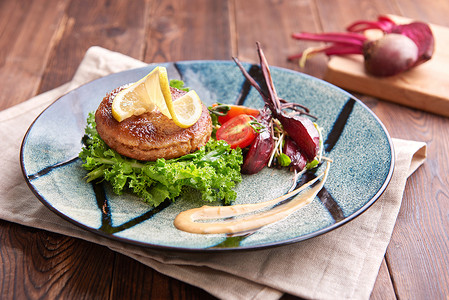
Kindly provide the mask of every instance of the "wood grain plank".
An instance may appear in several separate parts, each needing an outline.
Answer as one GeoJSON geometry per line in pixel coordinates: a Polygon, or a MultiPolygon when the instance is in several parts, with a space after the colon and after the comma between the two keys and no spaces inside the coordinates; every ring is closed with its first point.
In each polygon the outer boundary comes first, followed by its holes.
{"type": "Polygon", "coordinates": [[[449,1],[443,0],[434,0],[425,3],[421,1],[395,0],[400,11],[402,16],[409,18],[425,22],[432,23],[443,26],[449,26],[449,19],[447,13],[449,10],[449,1]]]}
{"type": "Polygon", "coordinates": [[[149,11],[148,30],[146,41],[145,61],[150,63],[153,62],[161,62],[185,60],[207,60],[211,59],[222,60],[227,60],[231,58],[231,54],[232,48],[230,39],[229,6],[227,1],[190,0],[176,0],[162,1],[153,1],[149,11]]]}
{"type": "Polygon", "coordinates": [[[391,280],[389,272],[385,259],[384,259],[381,265],[377,279],[371,295],[369,300],[385,300],[396,299],[396,297],[394,289],[391,280]]]}
{"type": "Polygon", "coordinates": [[[67,9],[65,21],[61,26],[61,33],[50,56],[49,62],[45,71],[39,92],[47,91],[71,80],[87,49],[92,46],[99,46],[131,56],[138,59],[142,59],[144,49],[145,19],[145,12],[148,4],[145,0],[137,1],[110,1],[104,0],[98,1],[82,0],[80,1],[72,1],[67,9]]]}
{"type": "Polygon", "coordinates": [[[123,255],[117,255],[117,257],[114,268],[113,288],[111,294],[111,299],[193,299],[216,299],[206,292],[198,288],[169,277],[158,272],[130,258],[123,255]]]}
{"type": "Polygon", "coordinates": [[[403,107],[399,105],[373,99],[369,97],[362,97],[362,101],[369,104],[369,106],[384,123],[392,136],[412,140],[425,141],[428,145],[428,158],[425,164],[408,180],[405,191],[401,208],[387,253],[386,258],[391,274],[397,296],[404,299],[443,299],[449,294],[447,284],[449,277],[447,266],[449,262],[449,255],[448,232],[449,224],[447,216],[449,211],[448,198],[449,183],[447,177],[440,174],[446,174],[449,167],[447,148],[449,144],[449,119],[420,111],[403,107]]]}
{"type": "Polygon", "coordinates": [[[402,108],[390,106],[388,110],[383,108],[381,113],[377,109],[377,114],[382,114],[383,118],[394,119],[398,123],[407,124],[407,128],[392,125],[388,126],[392,135],[415,140],[427,141],[428,145],[428,160],[408,181],[402,205],[389,247],[387,251],[387,261],[393,272],[392,277],[399,298],[432,299],[442,299],[449,294],[449,289],[446,283],[449,282],[449,272],[447,268],[449,261],[449,229],[448,213],[449,209],[449,181],[447,177],[440,174],[446,174],[449,167],[447,148],[449,144],[449,118],[437,117],[422,112],[410,110],[407,115],[402,108]],[[401,117],[397,114],[401,110],[401,117]]]}
{"type": "Polygon", "coordinates": [[[423,203],[417,205],[414,201],[404,201],[392,239],[387,256],[391,268],[395,270],[393,278],[398,296],[402,298],[429,299],[444,299],[449,293],[447,283],[449,279],[449,272],[447,268],[449,261],[448,227],[447,214],[449,210],[448,199],[448,184],[446,179],[434,177],[435,171],[428,165],[419,170],[416,177],[412,178],[409,183],[412,186],[419,186],[420,178],[426,178],[431,181],[433,185],[407,189],[405,196],[410,198],[412,194],[423,203]],[[435,201],[422,201],[431,195],[435,201]]]}
{"type": "Polygon", "coordinates": [[[387,252],[386,257],[397,296],[404,299],[410,298],[417,299],[443,299],[449,294],[447,284],[449,277],[447,266],[449,262],[449,234],[448,230],[449,226],[448,215],[449,182],[447,176],[440,174],[446,174],[449,167],[447,150],[449,146],[449,119],[420,111],[368,97],[361,98],[380,117],[393,137],[422,141],[428,143],[428,157],[426,162],[408,179],[401,208],[387,252]]]}
{"type": "Polygon", "coordinates": [[[337,31],[341,32],[344,31],[346,26],[357,20],[365,19],[368,20],[373,20],[377,19],[377,16],[381,14],[400,14],[398,7],[395,5],[394,1],[371,0],[336,0],[331,2],[324,0],[317,0],[317,5],[320,17],[322,21],[324,31],[337,31]]]}
{"type": "Polygon", "coordinates": [[[51,49],[53,42],[57,35],[57,28],[63,19],[65,9],[67,5],[68,1],[51,0],[40,3],[36,1],[0,1],[0,82],[2,82],[2,92],[0,95],[0,108],[4,109],[19,103],[35,95],[37,92],[51,49]],[[45,15],[45,19],[41,17],[45,15]]]}
{"type": "MultiPolygon", "coordinates": [[[[449,272],[447,268],[449,261],[449,222],[448,218],[449,206],[449,178],[440,174],[446,174],[449,167],[447,150],[449,146],[449,119],[387,103],[382,101],[373,111],[383,120],[392,136],[415,140],[425,141],[428,145],[428,158],[426,163],[408,180],[401,208],[386,257],[398,298],[407,299],[445,299],[449,293],[449,272]]],[[[437,1],[427,2],[398,0],[397,5],[402,15],[415,19],[442,25],[448,26],[447,16],[442,13],[449,5],[448,1],[437,1]]]]}
{"type": "Polygon", "coordinates": [[[232,50],[230,38],[229,11],[229,6],[227,1],[215,1],[199,0],[191,1],[185,0],[181,1],[172,0],[168,1],[153,1],[151,6],[148,24],[148,32],[146,42],[145,62],[160,62],[186,60],[230,59],[232,50]]]}
{"type": "MultiPolygon", "coordinates": [[[[148,4],[147,0],[126,2],[122,1],[72,1],[68,7],[63,22],[60,27],[58,37],[50,54],[50,58],[42,80],[39,92],[44,92],[70,80],[77,68],[87,49],[92,46],[101,46],[142,60],[144,50],[145,16],[148,4]]],[[[58,292],[66,298],[92,298],[107,299],[115,287],[112,281],[113,274],[121,274],[121,270],[116,271],[113,267],[118,254],[100,246],[74,239],[68,239],[71,245],[67,247],[67,263],[72,266],[64,271],[65,275],[59,278],[58,284],[65,287],[63,291],[58,292]],[[79,259],[89,249],[93,249],[90,256],[79,259]],[[86,278],[85,271],[89,272],[90,279],[86,278]]],[[[30,270],[31,275],[39,280],[44,280],[39,272],[30,270]]],[[[58,270],[48,270],[48,276],[57,277],[58,270]]],[[[11,274],[15,275],[13,270],[11,274]]]]}
{"type": "Polygon", "coordinates": [[[112,264],[108,263],[114,256],[113,252],[100,246],[52,233],[10,223],[0,220],[2,230],[0,232],[1,236],[0,261],[1,270],[0,275],[0,294],[11,299],[52,299],[59,298],[74,299],[84,298],[107,299],[112,279],[112,264]]]}
{"type": "Polygon", "coordinates": [[[322,56],[308,63],[304,69],[299,68],[298,62],[292,62],[287,60],[288,56],[295,54],[304,50],[305,46],[292,39],[290,34],[300,31],[308,31],[315,32],[321,30],[319,17],[316,12],[314,1],[286,1],[265,0],[259,1],[257,5],[250,1],[235,1],[235,17],[236,23],[235,27],[237,32],[237,54],[240,60],[249,62],[258,63],[258,59],[255,45],[256,41],[260,42],[270,65],[283,67],[307,73],[318,77],[324,72],[325,68],[326,59],[322,56]]]}

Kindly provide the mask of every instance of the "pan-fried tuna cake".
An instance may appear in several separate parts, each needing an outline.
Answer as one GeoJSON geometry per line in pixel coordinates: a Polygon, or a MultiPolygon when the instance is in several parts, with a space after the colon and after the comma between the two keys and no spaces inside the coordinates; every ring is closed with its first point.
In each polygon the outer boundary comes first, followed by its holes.
{"type": "MultiPolygon", "coordinates": [[[[138,116],[132,116],[119,123],[112,115],[112,104],[114,97],[125,87],[119,87],[111,92],[103,99],[96,112],[95,117],[98,133],[107,145],[122,155],[139,160],[149,161],[153,161],[159,158],[171,159],[185,155],[195,151],[206,144],[210,137],[212,130],[212,122],[208,111],[206,107],[202,104],[202,113],[198,121],[192,126],[188,128],[182,128],[178,126],[170,119],[157,110],[146,112],[138,116]]],[[[171,87],[170,90],[173,101],[185,94],[186,92],[171,87]]]]}

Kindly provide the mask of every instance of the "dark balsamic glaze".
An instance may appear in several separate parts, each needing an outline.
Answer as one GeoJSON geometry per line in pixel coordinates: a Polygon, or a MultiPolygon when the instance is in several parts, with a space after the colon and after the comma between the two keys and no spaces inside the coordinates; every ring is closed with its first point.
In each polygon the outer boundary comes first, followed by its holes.
{"type": "Polygon", "coordinates": [[[51,166],[49,166],[34,174],[28,175],[28,178],[30,181],[45,175],[49,173],[53,170],[58,168],[72,163],[78,160],[79,158],[77,157],[75,157],[66,161],[55,164],[51,166]]]}

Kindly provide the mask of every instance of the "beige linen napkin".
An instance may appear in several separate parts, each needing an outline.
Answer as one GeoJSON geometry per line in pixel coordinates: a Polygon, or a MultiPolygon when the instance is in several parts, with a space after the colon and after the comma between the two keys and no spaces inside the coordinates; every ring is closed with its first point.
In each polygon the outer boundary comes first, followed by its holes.
{"type": "Polygon", "coordinates": [[[144,66],[145,64],[132,58],[97,47],[92,47],[88,51],[72,81],[53,90],[35,97],[26,102],[0,112],[0,132],[2,159],[2,167],[0,173],[0,218],[21,224],[63,234],[107,246],[113,250],[133,258],[151,267],[160,272],[204,289],[217,297],[225,299],[278,299],[284,292],[306,298],[319,299],[368,299],[371,292],[392,233],[401,202],[406,180],[426,159],[426,143],[393,139],[396,158],[394,174],[388,187],[379,200],[367,211],[351,222],[329,233],[307,241],[280,247],[249,252],[204,254],[186,253],[175,254],[152,250],[121,243],[104,238],[83,230],[60,218],[41,204],[28,188],[22,175],[19,162],[19,152],[22,139],[28,127],[41,111],[64,93],[84,83],[105,75],[127,69],[144,66]]]}

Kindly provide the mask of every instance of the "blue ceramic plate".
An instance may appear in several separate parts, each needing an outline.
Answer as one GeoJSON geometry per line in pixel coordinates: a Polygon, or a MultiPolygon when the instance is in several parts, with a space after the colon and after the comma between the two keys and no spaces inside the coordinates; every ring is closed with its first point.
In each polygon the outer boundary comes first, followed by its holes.
{"type": "MultiPolygon", "coordinates": [[[[318,123],[323,129],[325,155],[333,160],[329,176],[324,188],[312,203],[279,222],[262,228],[252,234],[239,237],[230,237],[223,234],[205,235],[185,233],[176,229],[173,225],[174,217],[181,211],[203,205],[200,201],[193,203],[184,200],[182,196],[175,202],[163,208],[153,209],[131,194],[116,196],[107,183],[96,185],[88,183],[84,180],[86,173],[78,156],[88,113],[95,111],[105,94],[118,86],[138,80],[155,68],[151,65],[146,67],[110,75],[91,82],[63,96],[46,109],[35,121],[29,129],[22,144],[21,160],[24,176],[32,190],[47,207],[62,217],[87,230],[113,239],[153,248],[188,251],[214,251],[252,249],[280,245],[305,240],[327,232],[346,223],[366,210],[384,191],[392,175],[394,162],[392,142],[386,130],[378,119],[366,106],[346,92],[321,80],[293,71],[272,67],[272,74],[279,96],[292,102],[298,102],[310,108],[312,113],[318,117],[318,123]]],[[[190,87],[196,91],[206,105],[217,102],[228,103],[239,103],[258,108],[264,105],[255,88],[250,88],[236,65],[229,61],[188,61],[183,62],[160,64],[167,68],[170,79],[181,79],[190,87]]],[[[256,175],[244,176],[243,182],[237,186],[238,197],[235,203],[247,203],[268,200],[281,195],[291,187],[293,178],[291,172],[267,168],[256,175]]],[[[257,66],[246,64],[250,73],[257,74],[257,66]]]]}

